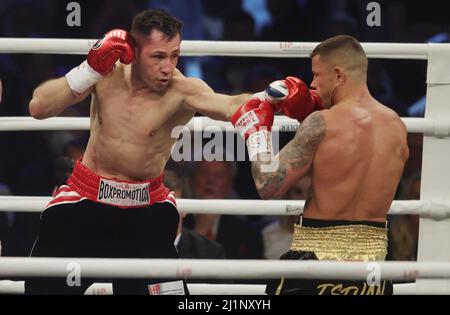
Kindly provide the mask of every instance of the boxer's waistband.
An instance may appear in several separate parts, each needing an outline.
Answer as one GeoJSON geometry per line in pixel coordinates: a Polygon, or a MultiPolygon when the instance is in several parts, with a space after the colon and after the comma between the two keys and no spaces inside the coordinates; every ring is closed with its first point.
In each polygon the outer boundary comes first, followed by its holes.
{"type": "Polygon", "coordinates": [[[387,229],[384,223],[373,222],[331,221],[304,219],[301,222],[302,226],[298,225],[294,225],[294,235],[291,250],[296,251],[310,251],[315,253],[319,260],[337,260],[380,261],[385,259],[387,252],[387,242],[388,244],[387,229]]]}
{"type": "Polygon", "coordinates": [[[77,161],[71,176],[66,183],[81,196],[93,201],[106,204],[124,208],[141,207],[148,206],[158,202],[162,202],[168,199],[170,190],[163,185],[163,174],[158,177],[142,181],[129,181],[106,178],[99,175],[88,168],[79,161],[77,161]]]}

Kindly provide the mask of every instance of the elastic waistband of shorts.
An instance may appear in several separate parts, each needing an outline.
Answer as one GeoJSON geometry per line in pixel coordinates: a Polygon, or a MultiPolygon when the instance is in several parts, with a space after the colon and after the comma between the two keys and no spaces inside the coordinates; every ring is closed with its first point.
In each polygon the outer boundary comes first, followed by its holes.
{"type": "Polygon", "coordinates": [[[324,220],[305,218],[302,215],[299,220],[299,224],[300,226],[309,227],[319,227],[317,228],[324,227],[343,226],[352,225],[362,225],[375,227],[384,228],[387,226],[387,222],[363,221],[336,220],[324,220]]]}
{"type": "Polygon", "coordinates": [[[149,179],[142,181],[129,181],[103,177],[97,174],[84,165],[78,160],[75,164],[72,174],[66,183],[81,196],[93,201],[100,202],[112,205],[126,208],[131,207],[147,206],[156,202],[160,202],[165,200],[171,191],[163,185],[163,174],[156,178],[149,179]]]}

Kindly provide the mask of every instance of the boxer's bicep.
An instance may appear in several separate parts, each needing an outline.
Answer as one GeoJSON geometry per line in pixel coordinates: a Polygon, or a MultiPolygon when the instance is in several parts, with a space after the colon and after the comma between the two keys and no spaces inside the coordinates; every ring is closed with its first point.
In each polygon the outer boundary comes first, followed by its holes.
{"type": "Polygon", "coordinates": [[[59,78],[49,80],[39,85],[33,92],[32,100],[30,100],[29,107],[30,114],[35,118],[39,119],[43,119],[56,116],[65,110],[69,106],[79,103],[89,96],[93,90],[93,87],[88,88],[83,94],[75,95],[70,88],[65,77],[61,77],[59,78]]]}
{"type": "Polygon", "coordinates": [[[199,79],[193,78],[184,78],[178,82],[178,87],[181,92],[183,96],[183,106],[188,109],[200,112],[203,108],[208,108],[209,98],[209,94],[214,94],[214,91],[203,81],[199,79]]]}
{"type": "Polygon", "coordinates": [[[247,100],[252,96],[249,94],[233,95],[233,96],[217,93],[203,81],[195,78],[185,78],[179,86],[181,91],[185,95],[183,105],[186,108],[200,113],[216,120],[228,121],[237,109],[247,100]]]}

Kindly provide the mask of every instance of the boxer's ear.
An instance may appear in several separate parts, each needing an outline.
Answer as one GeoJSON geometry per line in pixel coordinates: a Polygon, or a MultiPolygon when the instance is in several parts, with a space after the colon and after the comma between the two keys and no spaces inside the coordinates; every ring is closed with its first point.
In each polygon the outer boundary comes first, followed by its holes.
{"type": "Polygon", "coordinates": [[[340,85],[344,85],[346,81],[347,77],[345,71],[344,72],[343,68],[337,66],[335,67],[334,68],[334,72],[336,80],[336,82],[340,85]]]}

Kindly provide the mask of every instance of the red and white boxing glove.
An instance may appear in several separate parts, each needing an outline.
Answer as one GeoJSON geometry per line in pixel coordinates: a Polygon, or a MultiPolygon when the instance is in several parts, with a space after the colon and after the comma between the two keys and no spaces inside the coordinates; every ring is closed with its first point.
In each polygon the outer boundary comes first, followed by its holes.
{"type": "Polygon", "coordinates": [[[135,44],[131,34],[126,31],[119,29],[114,29],[105,34],[102,38],[98,40],[89,52],[85,61],[77,67],[68,72],[65,77],[72,91],[78,95],[82,94],[97,82],[102,77],[112,72],[115,64],[119,58],[122,63],[127,64],[131,63],[135,57],[135,44]]]}
{"type": "Polygon", "coordinates": [[[256,155],[262,153],[272,153],[271,130],[274,119],[274,111],[273,106],[265,101],[258,98],[251,98],[236,111],[230,119],[235,128],[243,137],[246,142],[250,160],[253,161],[256,155]]]}
{"type": "Polygon", "coordinates": [[[321,99],[314,90],[310,90],[301,79],[294,77],[288,77],[284,80],[273,81],[266,90],[265,93],[265,99],[274,106],[275,110],[280,111],[288,117],[296,119],[301,122],[312,112],[323,109],[323,103],[321,99]]]}

